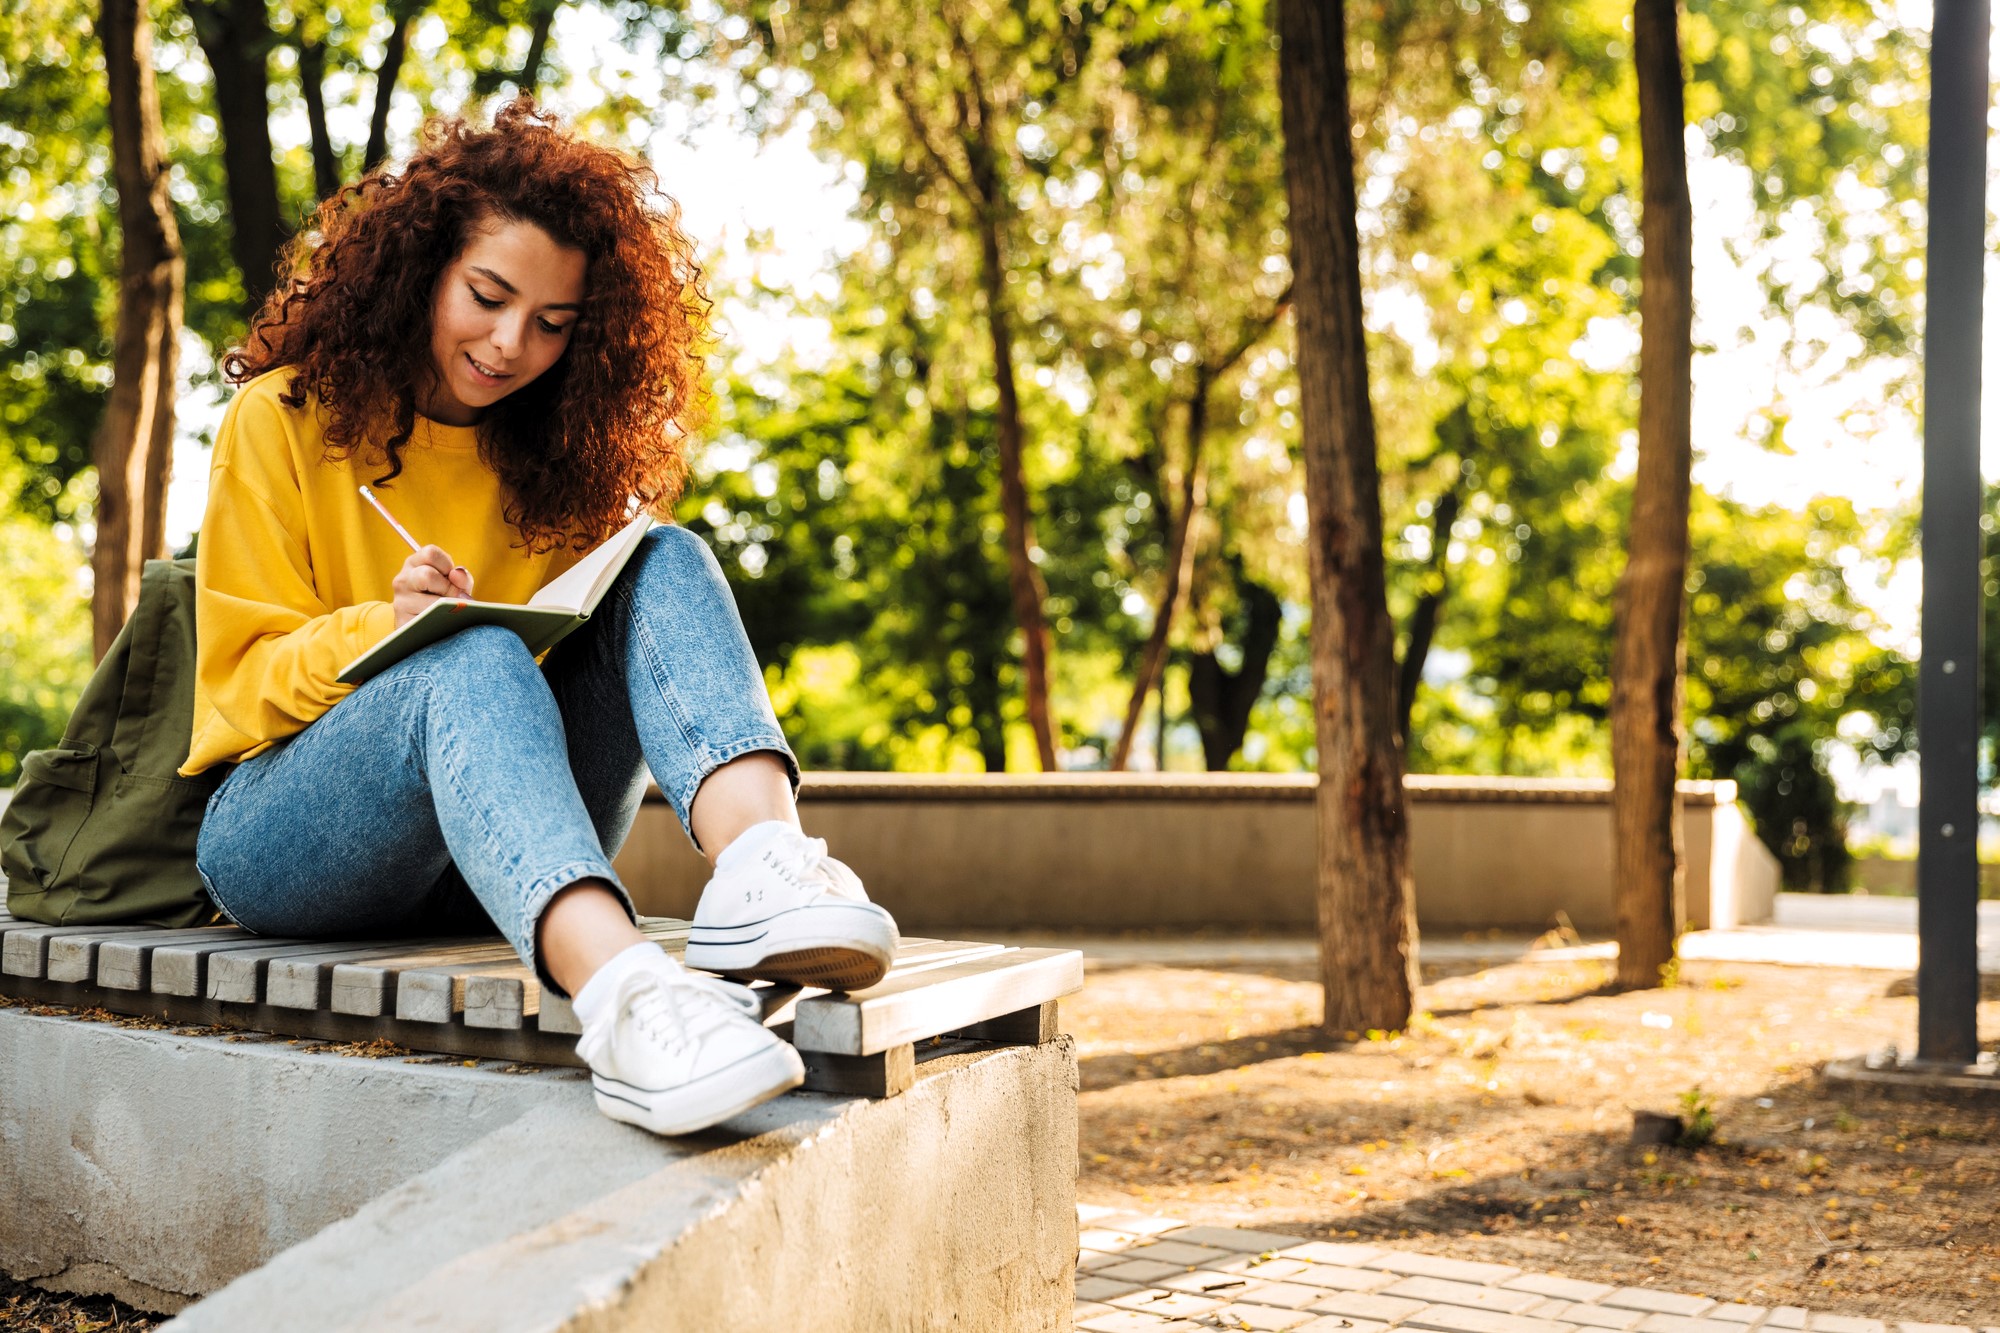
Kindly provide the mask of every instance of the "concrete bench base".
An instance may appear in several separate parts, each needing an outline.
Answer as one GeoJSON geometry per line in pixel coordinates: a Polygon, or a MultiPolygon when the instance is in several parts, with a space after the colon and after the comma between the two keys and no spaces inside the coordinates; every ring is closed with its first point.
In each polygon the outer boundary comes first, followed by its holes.
{"type": "Polygon", "coordinates": [[[796,1092],[700,1135],[668,1141],[599,1116],[580,1070],[525,1071],[308,1052],[304,1043],[124,1027],[16,1006],[0,1010],[0,1239],[0,1269],[58,1290],[110,1293],[144,1308],[180,1313],[173,1330],[611,1329],[868,1330],[927,1327],[1014,1330],[1066,1328],[1071,1310],[1076,1156],[1075,1057],[1066,1037],[1038,1047],[956,1048],[918,1065],[912,1088],[885,1101],[796,1092]]]}

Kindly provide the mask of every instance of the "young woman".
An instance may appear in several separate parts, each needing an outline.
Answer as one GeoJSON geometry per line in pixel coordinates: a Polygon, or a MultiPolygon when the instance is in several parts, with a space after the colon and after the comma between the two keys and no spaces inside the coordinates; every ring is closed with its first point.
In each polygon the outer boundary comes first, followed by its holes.
{"type": "Polygon", "coordinates": [[[677,212],[643,163],[577,139],[522,98],[501,110],[488,130],[440,121],[403,170],[377,170],[325,203],[225,371],[238,386],[216,439],[198,557],[198,687],[188,773],[233,766],[207,808],[197,851],[202,879],[221,911],[251,933],[305,936],[445,934],[497,928],[546,986],[573,998],[599,1109],[659,1133],[692,1132],[799,1084],[799,1055],[761,1025],[749,989],[684,969],[641,935],[610,859],[625,839],[650,772],[715,870],[693,919],[686,962],[712,972],[855,989],[881,978],[897,947],[896,927],[848,869],[801,832],[794,803],[798,774],[717,561],[685,528],[655,527],[592,618],[538,663],[512,632],[489,626],[453,634],[353,688],[335,680],[346,663],[443,596],[519,603],[626,522],[632,505],[663,513],[686,477],[680,443],[696,423],[706,296],[677,212]],[[357,492],[366,483],[425,546],[415,554],[357,492]]]}

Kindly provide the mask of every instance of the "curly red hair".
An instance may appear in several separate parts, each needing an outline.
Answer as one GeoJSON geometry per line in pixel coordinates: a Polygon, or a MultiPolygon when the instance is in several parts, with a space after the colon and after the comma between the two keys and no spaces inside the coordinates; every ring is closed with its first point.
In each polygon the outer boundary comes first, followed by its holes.
{"type": "Polygon", "coordinates": [[[582,141],[524,95],[497,110],[489,130],[450,117],[427,124],[418,151],[400,171],[379,167],[321,204],[314,223],[286,247],[282,278],[222,367],[233,384],[285,366],[295,369],[283,400],[297,408],[316,395],[327,415],[327,457],[385,458],[391,480],[414,428],[418,393],[430,373],[430,312],[437,283],[477,229],[499,219],[531,223],[587,257],[586,294],[570,343],[553,367],[488,410],[477,426],[481,457],[500,476],[509,499],[505,515],[530,549],[586,548],[622,526],[632,500],[661,513],[677,498],[688,474],[681,439],[699,423],[705,401],[699,345],[711,307],[691,243],[650,167],[625,153],[582,141]]]}

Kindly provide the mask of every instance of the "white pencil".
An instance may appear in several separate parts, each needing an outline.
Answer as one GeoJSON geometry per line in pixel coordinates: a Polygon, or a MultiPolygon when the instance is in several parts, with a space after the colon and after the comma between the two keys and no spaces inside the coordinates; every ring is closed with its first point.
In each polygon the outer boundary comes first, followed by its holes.
{"type": "Polygon", "coordinates": [[[372,492],[369,486],[363,484],[358,487],[359,493],[409,546],[413,552],[421,552],[422,545],[393,517],[372,492]]]}
{"type": "MultiPolygon", "coordinates": [[[[358,486],[359,493],[409,546],[413,553],[420,553],[423,548],[409,532],[394,518],[373,493],[369,486],[365,484],[358,486]]],[[[464,571],[464,567],[455,565],[452,572],[453,576],[464,571]]],[[[468,572],[467,585],[470,588],[470,577],[468,572]]]]}

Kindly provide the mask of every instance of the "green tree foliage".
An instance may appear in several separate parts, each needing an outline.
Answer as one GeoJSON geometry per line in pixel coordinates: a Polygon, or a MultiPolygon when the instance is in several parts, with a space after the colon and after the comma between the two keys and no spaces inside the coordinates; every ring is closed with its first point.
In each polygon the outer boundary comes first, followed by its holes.
{"type": "MultiPolygon", "coordinates": [[[[87,567],[86,553],[69,524],[53,526],[0,501],[0,587],[7,591],[0,599],[0,787],[14,783],[22,753],[53,745],[59,738],[92,666],[90,606],[79,574],[87,567]]],[[[0,460],[0,479],[16,483],[20,465],[0,460]]]]}
{"type": "MultiPolygon", "coordinates": [[[[1916,667],[1880,640],[1882,628],[1854,590],[1907,553],[1908,532],[1893,522],[1859,516],[1850,501],[1822,497],[1802,513],[1776,507],[1749,508],[1696,489],[1693,506],[1688,645],[1689,777],[1734,779],[1759,835],[1780,860],[1788,887],[1844,888],[1846,816],[1829,773],[1835,746],[1889,761],[1910,745],[1916,667]]],[[[1608,774],[1608,594],[1616,573],[1617,515],[1606,513],[1596,534],[1587,523],[1559,529],[1517,561],[1495,560],[1519,571],[1502,600],[1472,604],[1492,616],[1471,623],[1468,677],[1435,702],[1423,752],[1436,771],[1608,774]]]]}
{"type": "Polygon", "coordinates": [[[1691,776],[1735,778],[1761,837],[1780,859],[1788,887],[1844,890],[1847,884],[1846,815],[1828,771],[1832,749],[1847,744],[1876,759],[1892,759],[1909,746],[1915,707],[1916,663],[1875,641],[1882,628],[1856,598],[1852,580],[1904,553],[1897,528],[1879,520],[1871,525],[1845,499],[1819,498],[1803,514],[1776,508],[1753,510],[1698,494],[1691,522],[1693,543],[1687,673],[1691,776]]]}
{"type": "MultiPolygon", "coordinates": [[[[1291,331],[1277,306],[1288,280],[1272,40],[1263,3],[955,0],[947,9],[739,0],[709,12],[639,1],[597,6],[595,18],[656,58],[679,107],[769,130],[809,113],[822,151],[849,165],[867,238],[823,292],[729,291],[730,300],[825,321],[827,346],[763,366],[717,357],[718,416],[682,516],[716,543],[801,754],[824,767],[1032,767],[1001,536],[992,351],[982,322],[976,221],[895,91],[950,120],[972,67],[985,72],[997,215],[1047,616],[1056,641],[1055,712],[1074,762],[1110,750],[1167,580],[1166,554],[1189,472],[1192,405],[1206,393],[1199,460],[1205,486],[1164,689],[1172,763],[1299,769],[1312,763],[1291,331]],[[1249,690],[1248,723],[1223,726],[1249,690]]],[[[1393,612],[1408,656],[1433,663],[1411,704],[1407,760],[1414,771],[1605,773],[1609,611],[1629,490],[1637,161],[1624,0],[1390,0],[1356,10],[1350,48],[1393,612]]],[[[1786,7],[1690,0],[1683,30],[1697,147],[1747,169],[1758,231],[1741,246],[1771,309],[1790,317],[1795,360],[1873,356],[1909,368],[1920,267],[1923,35],[1900,30],[1880,0],[1786,7]]],[[[1793,882],[1836,881],[1839,820],[1825,768],[1843,734],[1888,757],[1909,744],[1910,673],[1852,598],[1856,566],[1903,557],[1908,533],[1835,501],[1792,515],[1697,498],[1689,676],[1692,774],[1734,777],[1793,882]]],[[[99,61],[85,14],[60,0],[24,0],[0,33],[0,490],[44,539],[7,541],[54,571],[90,512],[88,449],[105,388],[116,257],[99,61]]],[[[294,226],[323,190],[306,82],[316,74],[335,175],[360,170],[385,50],[403,25],[397,126],[519,82],[548,0],[371,1],[354,6],[265,7],[265,63],[282,215],[294,226]]],[[[243,320],[213,86],[187,9],[157,10],[161,94],[188,263],[190,375],[204,378],[243,320]]],[[[61,723],[67,649],[30,661],[17,638],[0,664],[0,697],[61,723]]],[[[608,78],[580,113],[592,134],[639,143],[666,110],[608,78]]],[[[591,76],[585,57],[545,41],[541,85],[591,76]]],[[[1893,382],[1877,425],[1910,407],[1908,377],[1893,382]]],[[[1782,403],[1750,436],[1784,450],[1782,403]]]]}

